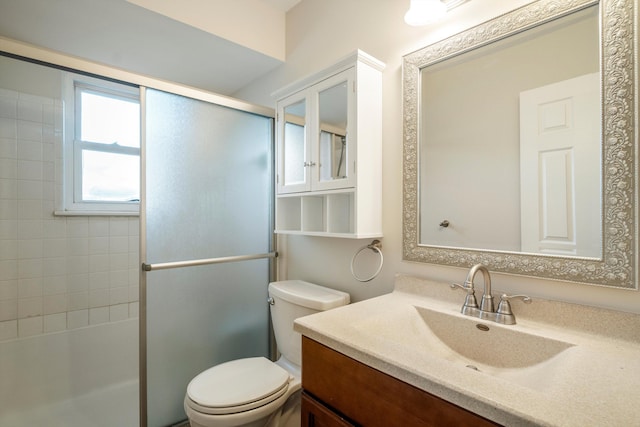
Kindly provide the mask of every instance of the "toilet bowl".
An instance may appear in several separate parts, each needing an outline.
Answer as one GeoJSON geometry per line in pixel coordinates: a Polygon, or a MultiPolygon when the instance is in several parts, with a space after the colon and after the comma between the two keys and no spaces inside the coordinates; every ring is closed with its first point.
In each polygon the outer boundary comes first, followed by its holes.
{"type": "Polygon", "coordinates": [[[301,335],[293,330],[293,323],[296,318],[317,312],[348,304],[349,294],[298,280],[290,280],[269,283],[269,294],[270,312],[277,344],[281,355],[277,361],[273,362],[263,357],[237,359],[214,366],[194,377],[187,387],[184,403],[184,408],[192,427],[300,427],[301,357],[301,335]]]}

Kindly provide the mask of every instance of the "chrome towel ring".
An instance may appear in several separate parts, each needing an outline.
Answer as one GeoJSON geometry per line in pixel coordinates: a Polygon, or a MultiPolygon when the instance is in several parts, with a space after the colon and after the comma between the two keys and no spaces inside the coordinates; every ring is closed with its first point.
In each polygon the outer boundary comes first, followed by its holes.
{"type": "Polygon", "coordinates": [[[380,272],[382,268],[384,260],[383,255],[381,250],[382,246],[381,242],[376,239],[369,244],[361,248],[356,252],[352,258],[350,267],[353,277],[357,280],[361,282],[366,282],[370,281],[376,277],[380,272]],[[358,255],[365,249],[369,249],[374,251],[378,253],[380,257],[380,261],[376,271],[373,275],[367,278],[361,278],[356,275],[354,271],[354,263],[358,255]]]}

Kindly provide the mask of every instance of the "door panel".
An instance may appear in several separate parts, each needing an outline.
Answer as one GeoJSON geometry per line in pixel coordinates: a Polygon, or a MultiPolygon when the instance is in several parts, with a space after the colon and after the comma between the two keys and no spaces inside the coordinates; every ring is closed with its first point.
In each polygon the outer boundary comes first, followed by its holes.
{"type": "MultiPolygon", "coordinates": [[[[140,256],[149,264],[267,253],[271,247],[272,213],[272,119],[147,88],[144,99],[146,130],[143,158],[144,171],[141,237],[144,241],[140,256]]],[[[269,278],[269,262],[266,258],[231,263],[146,271],[141,281],[141,365],[146,381],[142,403],[148,426],[165,426],[184,420],[183,401],[188,382],[200,372],[216,364],[236,358],[268,355],[269,319],[266,301],[269,278]]]]}

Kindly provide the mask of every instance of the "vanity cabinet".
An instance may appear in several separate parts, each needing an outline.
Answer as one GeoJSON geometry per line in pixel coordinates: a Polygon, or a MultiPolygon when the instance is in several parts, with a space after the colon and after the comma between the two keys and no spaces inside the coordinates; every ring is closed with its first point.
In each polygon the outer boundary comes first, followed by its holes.
{"type": "Polygon", "coordinates": [[[278,99],[276,107],[276,233],[299,234],[357,238],[381,237],[382,179],[382,146],[381,129],[382,107],[382,71],[384,64],[359,50],[331,67],[284,88],[274,94],[278,99]]]}
{"type": "Polygon", "coordinates": [[[359,362],[313,340],[303,336],[302,349],[302,386],[303,390],[302,409],[302,427],[363,426],[392,426],[415,427],[436,426],[440,427],[453,426],[498,426],[495,423],[359,362]]]}

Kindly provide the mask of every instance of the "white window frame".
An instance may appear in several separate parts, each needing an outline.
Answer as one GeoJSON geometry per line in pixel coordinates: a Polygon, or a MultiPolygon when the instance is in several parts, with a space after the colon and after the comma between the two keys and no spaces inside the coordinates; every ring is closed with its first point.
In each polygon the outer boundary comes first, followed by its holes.
{"type": "Polygon", "coordinates": [[[118,154],[140,155],[140,148],[122,146],[115,144],[104,144],[79,140],[75,137],[80,135],[80,127],[81,123],[78,119],[80,113],[76,107],[80,101],[80,92],[78,88],[121,99],[132,99],[140,103],[140,88],[78,74],[66,73],[64,88],[64,141],[63,146],[64,172],[62,197],[63,201],[63,212],[57,212],[63,215],[119,215],[134,216],[139,215],[139,201],[125,202],[93,201],[82,201],[82,150],[87,149],[118,154]]]}

